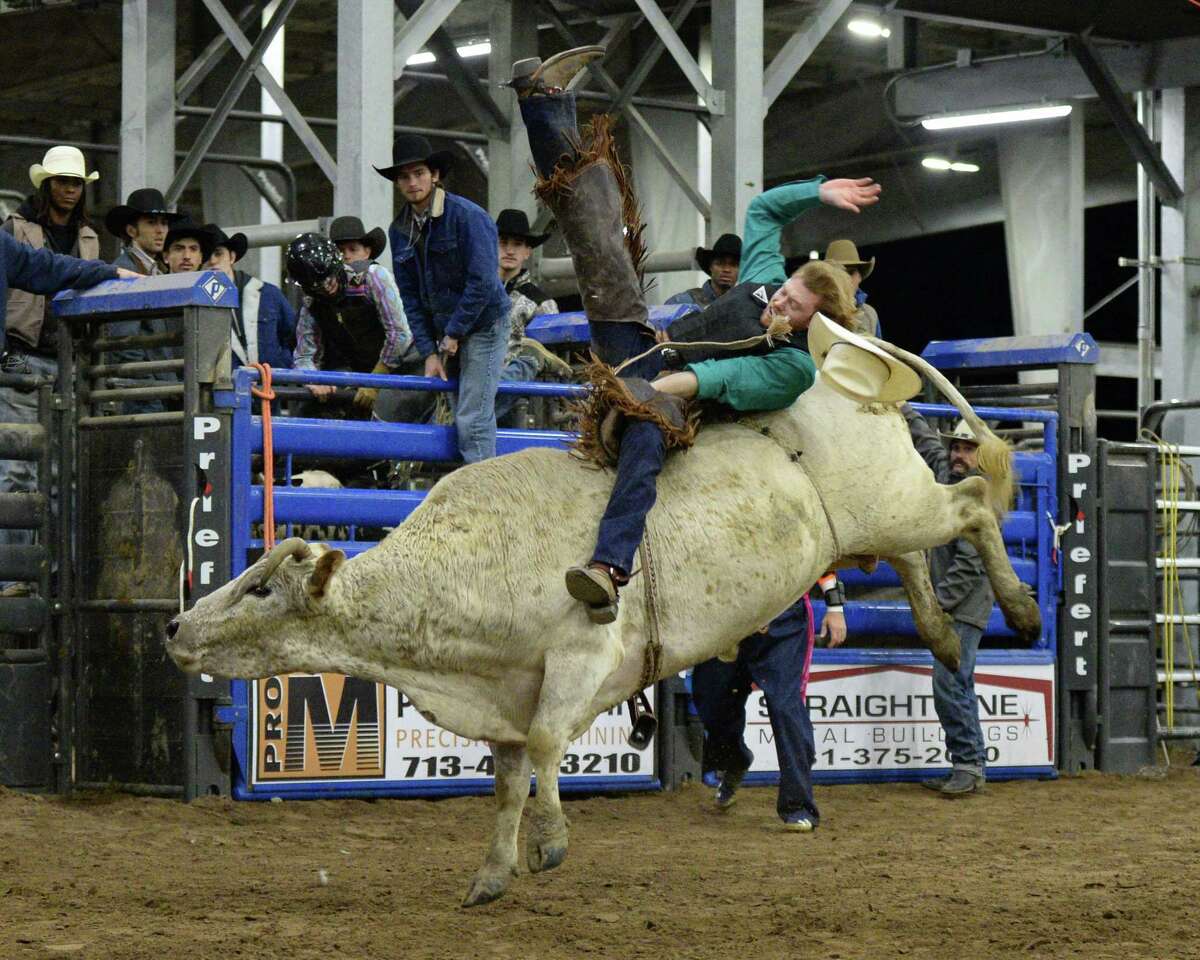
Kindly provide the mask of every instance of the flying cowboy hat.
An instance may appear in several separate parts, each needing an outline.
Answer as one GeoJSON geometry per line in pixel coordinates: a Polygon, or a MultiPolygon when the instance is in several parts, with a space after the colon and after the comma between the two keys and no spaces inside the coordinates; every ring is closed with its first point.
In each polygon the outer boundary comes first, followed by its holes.
{"type": "Polygon", "coordinates": [[[185,219],[187,215],[170,211],[161,191],[154,188],[139,188],[130,194],[125,204],[114,207],[106,214],[104,222],[109,232],[124,242],[128,240],[124,228],[141,216],[163,216],[171,223],[185,219]]]}
{"type": "Polygon", "coordinates": [[[78,178],[85,182],[94,182],[101,175],[96,171],[87,174],[85,159],[81,151],[73,146],[53,146],[46,152],[41,163],[32,165],[29,169],[30,180],[35,188],[40,188],[43,181],[48,178],[57,176],[78,178]]]}
{"type": "Polygon", "coordinates": [[[980,442],[972,429],[963,418],[957,421],[952,432],[948,433],[940,431],[939,436],[948,442],[964,442],[979,446],[980,442]]]}
{"type": "Polygon", "coordinates": [[[850,239],[840,239],[830,242],[826,250],[824,260],[836,263],[844,267],[848,271],[852,269],[858,269],[863,280],[867,279],[873,271],[875,263],[874,256],[868,262],[861,259],[855,244],[850,239]]]}
{"type": "Polygon", "coordinates": [[[170,249],[171,245],[179,240],[188,238],[195,239],[199,244],[201,249],[202,261],[208,261],[218,243],[218,238],[209,225],[202,225],[185,216],[171,224],[164,242],[164,253],[170,249]]]}
{"type": "Polygon", "coordinates": [[[496,218],[495,223],[499,235],[514,237],[524,240],[528,245],[535,248],[545,242],[551,233],[539,234],[533,233],[526,213],[518,209],[503,209],[496,218]]]}
{"type": "Polygon", "coordinates": [[[824,380],[840,393],[861,403],[878,402],[897,402],[909,399],[921,390],[922,383],[919,375],[908,366],[865,338],[846,329],[817,311],[807,331],[809,351],[824,380]]]}
{"type": "Polygon", "coordinates": [[[426,138],[419,135],[401,133],[397,135],[393,143],[392,156],[392,165],[382,168],[374,167],[377,173],[389,180],[394,180],[399,168],[416,163],[424,163],[432,170],[437,171],[443,179],[453,165],[453,155],[448,151],[434,151],[426,138]]]}
{"type": "Polygon", "coordinates": [[[359,242],[370,250],[369,260],[374,260],[380,255],[387,245],[387,238],[383,229],[377,226],[368,232],[359,217],[353,216],[343,216],[334,219],[330,225],[328,233],[330,239],[337,243],[352,241],[359,242]]]}
{"type": "Polygon", "coordinates": [[[741,256],[742,242],[739,236],[732,234],[724,234],[718,238],[711,249],[697,247],[695,253],[695,260],[702,271],[710,275],[712,262],[716,257],[728,257],[740,261],[741,256]]]}
{"type": "Polygon", "coordinates": [[[214,240],[213,249],[224,247],[233,255],[235,261],[240,261],[244,256],[248,248],[248,240],[245,234],[240,232],[230,236],[218,225],[210,223],[203,226],[204,230],[211,234],[214,240]]]}

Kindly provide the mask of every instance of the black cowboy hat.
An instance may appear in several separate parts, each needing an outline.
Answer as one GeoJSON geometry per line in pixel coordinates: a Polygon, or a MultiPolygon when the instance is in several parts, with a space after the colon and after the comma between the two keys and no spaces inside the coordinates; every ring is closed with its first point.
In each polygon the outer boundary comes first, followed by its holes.
{"type": "Polygon", "coordinates": [[[248,248],[248,239],[244,233],[236,233],[231,236],[227,235],[223,229],[217,225],[209,223],[204,225],[203,229],[211,234],[214,239],[214,249],[218,247],[224,247],[232,253],[236,261],[240,261],[244,256],[248,248]]]}
{"type": "Polygon", "coordinates": [[[404,166],[422,162],[439,173],[440,177],[444,178],[452,166],[454,156],[448,151],[434,151],[426,138],[419,135],[401,133],[397,135],[393,143],[392,156],[392,165],[382,168],[374,167],[377,173],[389,180],[394,180],[397,171],[404,166]]]}
{"type": "Polygon", "coordinates": [[[730,257],[740,261],[742,244],[741,238],[733,234],[724,234],[718,238],[711,249],[696,247],[695,258],[696,262],[702,271],[711,275],[711,263],[717,257],[730,257]]]}
{"type": "Polygon", "coordinates": [[[218,243],[218,237],[212,230],[210,225],[202,225],[185,216],[171,224],[164,242],[164,257],[172,244],[178,240],[186,238],[196,239],[200,245],[203,261],[208,261],[218,243]]]}
{"type": "Polygon", "coordinates": [[[386,246],[387,238],[383,229],[378,226],[367,232],[361,219],[355,216],[342,216],[334,219],[330,225],[328,231],[329,238],[336,243],[351,241],[357,241],[370,249],[370,259],[374,260],[382,253],[386,246]]]}
{"type": "Polygon", "coordinates": [[[503,209],[496,218],[495,223],[499,235],[515,237],[522,239],[532,247],[537,247],[548,239],[551,233],[539,234],[533,233],[526,213],[518,209],[503,209]]]}
{"type": "Polygon", "coordinates": [[[172,222],[184,219],[186,215],[170,211],[162,193],[157,188],[142,188],[132,191],[125,204],[114,207],[105,215],[105,225],[109,232],[124,242],[128,239],[125,232],[125,226],[134,221],[140,216],[155,215],[162,215],[172,222]]]}

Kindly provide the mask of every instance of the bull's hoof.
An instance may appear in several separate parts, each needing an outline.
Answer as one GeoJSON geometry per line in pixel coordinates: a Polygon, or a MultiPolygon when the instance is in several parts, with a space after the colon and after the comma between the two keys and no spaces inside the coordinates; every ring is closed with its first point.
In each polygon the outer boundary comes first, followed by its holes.
{"type": "Polygon", "coordinates": [[[473,879],[469,890],[462,903],[462,907],[473,907],[492,902],[500,897],[506,892],[509,880],[508,872],[499,873],[492,871],[481,870],[473,879]]]}
{"type": "Polygon", "coordinates": [[[527,850],[527,865],[530,873],[538,873],[556,868],[564,861],[567,854],[567,845],[548,845],[530,843],[527,850]]]}
{"type": "Polygon", "coordinates": [[[1040,608],[1035,600],[1027,595],[1023,594],[1007,608],[1002,604],[1002,609],[1006,623],[1018,636],[1022,642],[1032,646],[1037,643],[1041,636],[1042,628],[1042,621],[1040,608]]]}
{"type": "Polygon", "coordinates": [[[953,673],[958,671],[961,660],[961,643],[957,633],[951,630],[946,634],[936,639],[930,646],[931,652],[937,661],[941,663],[946,669],[953,673]]]}

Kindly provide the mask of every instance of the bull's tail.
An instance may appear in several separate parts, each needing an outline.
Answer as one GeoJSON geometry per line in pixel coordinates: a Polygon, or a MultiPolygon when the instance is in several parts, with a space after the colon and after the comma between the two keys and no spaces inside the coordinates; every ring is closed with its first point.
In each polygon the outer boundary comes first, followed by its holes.
{"type": "Polygon", "coordinates": [[[1012,507],[1015,489],[1011,447],[1006,441],[993,433],[949,380],[927,361],[886,341],[873,337],[866,338],[893,356],[909,364],[930,381],[955,407],[980,440],[978,451],[978,468],[989,482],[989,502],[999,519],[1012,507]]]}

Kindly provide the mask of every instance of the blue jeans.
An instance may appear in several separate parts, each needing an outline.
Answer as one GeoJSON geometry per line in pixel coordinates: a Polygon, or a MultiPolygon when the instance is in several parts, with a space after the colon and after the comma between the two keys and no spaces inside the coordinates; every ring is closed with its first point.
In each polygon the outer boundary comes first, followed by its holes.
{"type": "MultiPolygon", "coordinates": [[[[23,390],[8,386],[0,387],[0,423],[37,423],[38,405],[38,393],[36,389],[23,390]]],[[[36,493],[38,486],[38,463],[34,461],[0,460],[0,493],[36,493]]],[[[23,354],[15,350],[4,359],[3,372],[46,377],[58,379],[58,365],[56,360],[35,354],[23,354]]],[[[22,529],[0,529],[0,545],[29,545],[34,543],[34,531],[22,529]]],[[[8,586],[11,581],[0,582],[0,588],[8,586]]]]}
{"type": "Polygon", "coordinates": [[[509,335],[510,323],[506,310],[497,321],[469,334],[460,344],[458,355],[458,390],[455,400],[455,419],[459,449],[464,462],[471,463],[496,456],[496,423],[495,400],[509,335]]]}
{"type": "Polygon", "coordinates": [[[816,826],[820,815],[813,795],[811,771],[815,757],[815,742],[810,716],[800,690],[808,648],[807,623],[800,631],[781,637],[757,634],[743,640],[734,664],[714,659],[695,665],[692,678],[692,695],[706,732],[706,748],[716,768],[726,772],[746,771],[754,758],[744,739],[746,721],[745,706],[754,682],[764,693],[779,762],[780,780],[776,809],[781,818],[802,810],[816,826]]]}
{"type": "MultiPolygon", "coordinates": [[[[535,381],[537,374],[537,365],[533,358],[525,355],[517,355],[503,363],[500,378],[500,382],[526,382],[535,381]]],[[[495,415],[498,423],[504,422],[515,406],[522,397],[516,394],[497,394],[495,402],[495,415]]]]}
{"type": "Polygon", "coordinates": [[[576,100],[573,91],[561,94],[545,96],[533,96],[520,99],[519,104],[534,162],[539,174],[544,178],[549,178],[562,155],[574,157],[578,136],[576,116],[576,100]]]}
{"type": "Polygon", "coordinates": [[[634,559],[644,533],[647,516],[656,501],[656,481],[665,461],[666,445],[662,430],[656,425],[646,421],[630,421],[621,441],[616,481],[600,523],[593,560],[616,567],[627,574],[632,572],[634,559]]]}
{"type": "Polygon", "coordinates": [[[974,683],[974,668],[983,631],[978,627],[955,620],[954,626],[961,642],[961,657],[959,669],[954,674],[935,659],[933,675],[933,693],[935,709],[946,736],[947,752],[953,766],[982,776],[985,765],[985,746],[978,714],[978,705],[974,683]]]}

